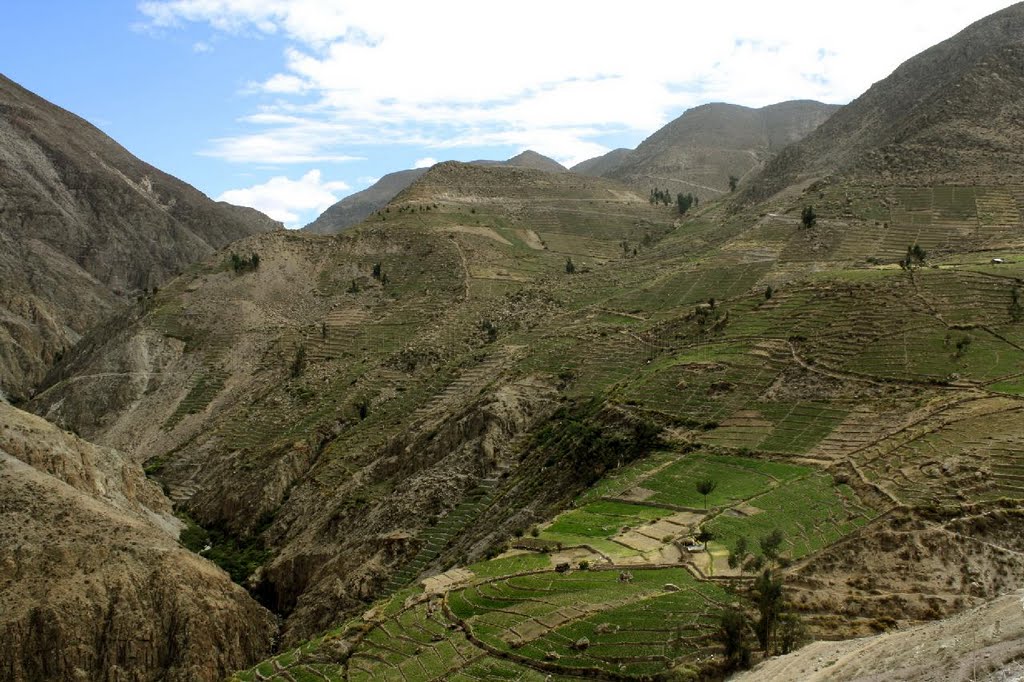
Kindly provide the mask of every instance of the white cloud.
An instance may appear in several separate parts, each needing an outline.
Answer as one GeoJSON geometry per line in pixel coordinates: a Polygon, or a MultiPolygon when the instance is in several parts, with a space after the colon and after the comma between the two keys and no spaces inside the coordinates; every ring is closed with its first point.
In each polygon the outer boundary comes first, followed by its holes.
{"type": "Polygon", "coordinates": [[[427,157],[416,160],[413,167],[418,169],[421,168],[428,168],[438,163],[437,159],[430,157],[427,157]]]}
{"type": "Polygon", "coordinates": [[[568,164],[606,150],[597,140],[605,133],[649,134],[688,107],[712,100],[757,106],[801,97],[839,103],[851,100],[908,58],[1003,5],[1006,0],[870,0],[842,4],[795,0],[782,4],[752,0],[682,5],[675,0],[640,0],[624,12],[620,4],[604,0],[527,0],[503,5],[472,0],[442,0],[411,3],[404,0],[150,0],[139,5],[153,27],[166,28],[194,21],[228,33],[282,35],[290,42],[277,73],[269,73],[256,89],[275,99],[245,122],[263,127],[257,132],[215,141],[208,153],[232,160],[303,163],[345,156],[345,148],[366,143],[416,144],[431,149],[472,146],[486,140],[530,147],[568,164]]]}
{"type": "Polygon", "coordinates": [[[280,221],[290,228],[298,227],[312,219],[339,200],[338,193],[350,189],[347,183],[339,181],[323,181],[319,170],[310,170],[298,180],[292,180],[284,176],[277,176],[264,183],[245,188],[229,190],[221,194],[217,200],[255,208],[280,221]]]}
{"type": "Polygon", "coordinates": [[[197,41],[199,42],[194,43],[192,47],[193,52],[199,54],[212,52],[214,48],[208,43],[201,41],[197,41]]]}

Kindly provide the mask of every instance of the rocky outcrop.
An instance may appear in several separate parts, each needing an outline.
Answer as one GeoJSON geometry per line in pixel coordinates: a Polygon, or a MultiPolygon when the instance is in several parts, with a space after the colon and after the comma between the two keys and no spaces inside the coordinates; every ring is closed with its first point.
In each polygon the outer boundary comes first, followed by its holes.
{"type": "Polygon", "coordinates": [[[268,654],[276,627],[272,616],[216,566],[178,545],[175,526],[169,519],[170,503],[137,467],[126,463],[116,451],[92,446],[4,403],[0,403],[0,678],[14,682],[42,680],[177,681],[218,680],[268,654]]]}
{"type": "Polygon", "coordinates": [[[51,363],[98,321],[197,260],[242,237],[282,227],[258,211],[212,201],[196,189],[139,160],[92,125],[0,76],[0,281],[5,282],[0,293],[0,387],[11,397],[24,399],[51,363]]]}

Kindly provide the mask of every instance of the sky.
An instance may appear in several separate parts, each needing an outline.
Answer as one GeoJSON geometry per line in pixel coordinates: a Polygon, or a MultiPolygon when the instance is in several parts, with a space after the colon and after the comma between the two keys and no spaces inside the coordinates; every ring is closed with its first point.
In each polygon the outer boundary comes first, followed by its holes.
{"type": "Polygon", "coordinates": [[[0,25],[0,72],[47,99],[89,120],[140,158],[192,184],[212,198],[255,207],[292,227],[301,227],[338,200],[369,185],[388,172],[447,160],[504,159],[531,148],[568,166],[618,147],[633,147],[687,109],[712,101],[758,107],[795,98],[846,104],[912,56],[1010,3],[1005,0],[865,0],[854,2],[734,0],[723,2],[676,0],[519,0],[513,3],[452,0],[6,0],[0,25]]]}

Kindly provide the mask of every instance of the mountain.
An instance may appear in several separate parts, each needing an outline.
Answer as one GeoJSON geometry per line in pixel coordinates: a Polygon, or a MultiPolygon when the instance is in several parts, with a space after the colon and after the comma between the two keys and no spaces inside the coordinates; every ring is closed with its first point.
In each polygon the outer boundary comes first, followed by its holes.
{"type": "MultiPolygon", "coordinates": [[[[230,248],[261,256],[256,271],[234,272],[224,251],[166,285],[131,317],[97,330],[63,358],[31,405],[40,413],[98,443],[119,448],[151,471],[167,488],[178,509],[208,528],[229,530],[234,537],[264,540],[274,555],[254,578],[260,598],[284,617],[284,639],[295,643],[333,624],[341,611],[356,609],[381,592],[423,545],[419,534],[447,512],[479,500],[481,486],[504,485],[503,472],[514,472],[530,432],[554,410],[560,380],[550,358],[532,371],[525,364],[534,327],[561,309],[552,291],[574,277],[593,279],[603,264],[621,258],[626,248],[643,252],[672,230],[672,214],[612,181],[513,167],[448,162],[435,165],[376,217],[334,238],[283,232],[254,236],[230,248]],[[566,274],[567,258],[574,262],[578,274],[566,274]]],[[[518,487],[495,499],[491,517],[478,525],[476,542],[522,522],[523,508],[551,509],[578,485],[568,463],[543,470],[537,454],[515,478],[518,487]],[[547,492],[533,494],[540,476],[547,477],[547,492]]],[[[611,410],[606,418],[626,429],[631,418],[611,410]]]]}
{"type": "Polygon", "coordinates": [[[783,189],[835,174],[851,180],[920,185],[945,184],[1003,184],[1015,180],[1024,157],[1019,141],[1024,133],[1024,106],[1016,95],[1024,86],[1024,48],[1018,39],[1024,26],[1024,6],[1018,3],[970,26],[949,39],[912,58],[836,114],[799,144],[787,149],[771,162],[746,194],[749,201],[762,200],[783,189]]]}
{"type": "MultiPolygon", "coordinates": [[[[232,680],[359,679],[724,679],[744,663],[814,641],[888,635],[866,646],[817,643],[807,653],[840,658],[780,661],[776,680],[797,675],[921,673],[918,661],[1011,661],[1019,619],[1002,619],[1024,585],[1024,291],[1024,171],[937,181],[931,156],[908,156],[901,172],[857,162],[817,183],[772,162],[726,201],[702,201],[684,215],[617,180],[497,165],[438,163],[356,227],[332,237],[279,231],[251,236],[212,255],[93,329],[52,368],[27,408],[147,469],[207,552],[280,618],[279,650],[232,680]],[[236,268],[231,252],[260,255],[256,264],[236,268]],[[926,641],[952,631],[951,651],[926,641]],[[952,617],[920,638],[911,628],[952,617]],[[753,193],[775,177],[784,190],[753,193]],[[957,633],[974,631],[979,650],[957,633]]],[[[784,106],[772,112],[714,107],[691,116],[707,141],[737,140],[770,155],[799,130],[784,106]]],[[[1016,107],[1010,64],[978,94],[990,112],[1016,107]]],[[[993,15],[949,54],[990,54],[974,43],[1001,34],[1006,12],[993,15]]],[[[985,131],[987,112],[960,108],[959,127],[985,131]]],[[[887,126],[903,129],[912,108],[890,111],[887,126]]],[[[672,145],[658,137],[647,147],[671,155],[672,145]]],[[[870,145],[840,156],[872,159],[870,145]]]]}
{"type": "Polygon", "coordinates": [[[565,172],[568,170],[562,165],[550,158],[540,154],[532,150],[527,150],[507,160],[501,164],[512,167],[528,168],[550,172],[565,172]]]}
{"type": "Polygon", "coordinates": [[[241,237],[282,227],[257,211],[212,201],[193,188],[139,160],[92,125],[0,76],[0,278],[5,283],[0,294],[0,389],[11,397],[24,399],[55,358],[70,347],[97,321],[120,309],[144,290],[152,289],[197,260],[241,237]]]}
{"type": "MultiPolygon", "coordinates": [[[[303,230],[317,234],[336,234],[362,221],[384,206],[403,190],[421,177],[428,169],[423,168],[400,171],[386,175],[369,188],[346,197],[326,210],[303,230]]],[[[566,168],[551,159],[531,150],[527,150],[505,161],[492,161],[482,160],[471,162],[480,165],[507,166],[528,168],[552,172],[565,172],[566,168]]]]}
{"type": "Polygon", "coordinates": [[[251,663],[269,652],[274,629],[273,618],[217,567],[183,548],[176,540],[180,522],[171,515],[171,504],[154,483],[146,479],[141,467],[126,461],[119,452],[86,443],[40,419],[0,402],[0,493],[4,512],[0,517],[0,661],[4,679],[16,682],[35,680],[219,680],[232,670],[251,663]]]}
{"type": "Polygon", "coordinates": [[[624,148],[620,148],[611,151],[601,156],[586,160],[571,167],[572,172],[583,175],[599,177],[607,175],[626,163],[630,158],[634,150],[624,148]]]}
{"type": "Polygon", "coordinates": [[[786,146],[804,137],[832,115],[840,107],[812,101],[789,101],[757,109],[722,103],[712,103],[691,109],[647,138],[634,150],[615,150],[603,156],[583,162],[574,167],[573,171],[617,179],[644,193],[656,188],[667,189],[672,193],[691,193],[702,199],[717,198],[729,193],[729,176],[735,176],[742,182],[756,173],[764,163],[786,146]]]}
{"type": "Polygon", "coordinates": [[[428,169],[421,168],[405,170],[387,174],[367,189],[351,194],[328,208],[312,222],[301,229],[316,234],[334,234],[359,223],[384,206],[400,192],[421,177],[428,169]]]}

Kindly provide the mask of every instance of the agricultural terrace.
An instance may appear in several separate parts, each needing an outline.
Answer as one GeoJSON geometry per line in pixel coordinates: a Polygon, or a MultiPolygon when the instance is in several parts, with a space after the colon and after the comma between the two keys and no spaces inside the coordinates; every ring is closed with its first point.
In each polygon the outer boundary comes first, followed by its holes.
{"type": "Polygon", "coordinates": [[[722,647],[714,637],[721,610],[741,598],[721,576],[743,577],[742,569],[729,569],[727,553],[744,536],[753,555],[760,554],[758,539],[776,530],[783,532],[781,554],[784,560],[803,558],[857,530],[879,514],[849,486],[813,467],[774,460],[701,451],[686,453],[662,451],[622,468],[579,497],[574,507],[512,543],[516,548],[496,558],[437,575],[398,592],[357,619],[319,639],[237,675],[237,680],[290,679],[366,680],[515,679],[566,679],[605,674],[621,679],[646,679],[669,670],[696,670],[722,647]],[[695,484],[707,478],[718,483],[704,501],[695,484]],[[706,549],[693,540],[702,528],[714,535],[706,549]]]}

